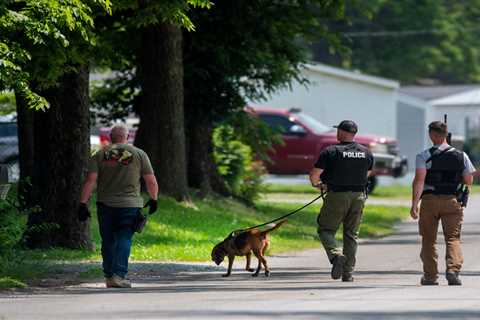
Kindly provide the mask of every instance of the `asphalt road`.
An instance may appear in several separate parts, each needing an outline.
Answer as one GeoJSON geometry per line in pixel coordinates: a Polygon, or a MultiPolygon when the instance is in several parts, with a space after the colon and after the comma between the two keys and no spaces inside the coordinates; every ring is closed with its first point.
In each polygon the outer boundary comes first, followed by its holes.
{"type": "MultiPolygon", "coordinates": [[[[273,273],[270,278],[260,277],[255,279],[239,268],[243,267],[239,263],[231,278],[221,278],[222,269],[210,269],[196,272],[201,266],[183,270],[174,268],[156,272],[154,266],[151,277],[136,280],[133,289],[104,289],[102,283],[90,283],[80,286],[47,290],[30,294],[0,295],[0,319],[213,319],[428,319],[480,319],[480,314],[480,239],[480,198],[474,196],[466,213],[463,241],[465,261],[462,277],[464,283],[463,287],[448,287],[443,276],[439,287],[423,287],[418,284],[421,276],[420,258],[416,222],[407,222],[401,225],[394,236],[378,240],[364,241],[360,246],[354,283],[344,283],[329,279],[330,268],[322,249],[268,258],[273,273]]],[[[444,272],[444,247],[439,245],[440,271],[444,272]]]]}

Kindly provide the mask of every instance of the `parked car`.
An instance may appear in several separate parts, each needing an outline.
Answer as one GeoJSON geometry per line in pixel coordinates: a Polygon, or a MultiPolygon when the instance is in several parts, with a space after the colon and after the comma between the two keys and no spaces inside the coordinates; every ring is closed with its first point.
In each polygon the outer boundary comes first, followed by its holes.
{"type": "MultiPolygon", "coordinates": [[[[307,174],[312,168],[321,150],[330,145],[337,143],[336,132],[333,128],[326,125],[298,109],[277,109],[269,108],[247,107],[247,112],[260,118],[273,128],[281,132],[284,144],[274,146],[274,150],[269,155],[272,161],[266,164],[268,172],[275,174],[307,174]]],[[[399,154],[397,141],[390,138],[373,135],[358,135],[354,139],[359,143],[368,147],[373,153],[375,160],[373,175],[370,180],[372,189],[377,183],[375,176],[383,175],[397,177],[405,176],[407,169],[407,160],[399,154]]]]}
{"type": "Polygon", "coordinates": [[[0,164],[5,164],[8,166],[8,170],[9,182],[14,182],[18,180],[20,175],[19,164],[19,152],[18,145],[17,128],[16,117],[13,113],[12,115],[0,116],[0,164]]]}

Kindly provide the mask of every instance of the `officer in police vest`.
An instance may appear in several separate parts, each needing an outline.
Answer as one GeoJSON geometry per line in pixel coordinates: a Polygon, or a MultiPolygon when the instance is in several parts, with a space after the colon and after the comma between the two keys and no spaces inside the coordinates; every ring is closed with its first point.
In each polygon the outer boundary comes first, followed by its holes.
{"type": "Polygon", "coordinates": [[[332,265],[331,276],[334,280],[341,278],[345,282],[353,281],[352,274],[355,266],[358,236],[366,195],[367,180],[374,163],[373,155],[368,148],[354,141],[354,137],[358,130],[357,124],[350,120],[344,120],[336,127],[338,144],[327,147],[321,153],[310,174],[310,181],[313,186],[327,191],[323,206],[317,219],[318,225],[318,234],[332,265]],[[334,236],[342,223],[343,225],[343,250],[339,246],[334,236]]]}
{"type": "Polygon", "coordinates": [[[472,174],[476,171],[469,158],[465,153],[450,146],[447,142],[448,129],[446,124],[437,120],[429,125],[429,136],[434,146],[416,155],[416,171],[412,186],[412,203],[410,214],[413,219],[419,218],[419,230],[422,240],[421,259],[423,263],[424,274],[421,280],[421,285],[438,285],[437,279],[438,275],[436,242],[439,220],[441,220],[446,246],[446,278],[449,285],[462,285],[459,275],[463,261],[460,242],[461,227],[463,220],[463,209],[456,197],[457,190],[461,184],[471,185],[473,180],[472,174]],[[420,212],[417,210],[421,198],[420,212]]]}

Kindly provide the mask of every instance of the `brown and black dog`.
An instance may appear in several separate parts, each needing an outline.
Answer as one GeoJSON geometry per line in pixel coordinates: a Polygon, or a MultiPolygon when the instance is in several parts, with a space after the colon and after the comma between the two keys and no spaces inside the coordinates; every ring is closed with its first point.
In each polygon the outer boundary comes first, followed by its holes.
{"type": "Polygon", "coordinates": [[[237,234],[232,232],[227,238],[213,248],[211,256],[213,261],[218,265],[223,262],[225,256],[228,256],[229,263],[227,273],[222,276],[226,277],[230,276],[235,256],[246,256],[246,270],[250,272],[254,272],[254,269],[250,267],[252,251],[258,260],[258,266],[255,272],[252,276],[257,277],[263,264],[265,271],[265,276],[269,277],[270,271],[264,255],[269,245],[268,233],[278,228],[288,220],[283,220],[267,230],[261,231],[257,229],[253,229],[241,232],[237,234]]]}

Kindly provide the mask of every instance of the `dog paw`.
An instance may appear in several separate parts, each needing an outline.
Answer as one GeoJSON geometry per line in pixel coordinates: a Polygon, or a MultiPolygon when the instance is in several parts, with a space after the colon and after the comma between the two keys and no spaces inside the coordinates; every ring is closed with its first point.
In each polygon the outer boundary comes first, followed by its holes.
{"type": "Polygon", "coordinates": [[[252,273],[252,277],[258,277],[258,273],[254,273],[253,275],[252,273]]]}
{"type": "Polygon", "coordinates": [[[250,269],[246,269],[246,271],[250,272],[254,272],[256,270],[253,268],[248,268],[250,269]]]}
{"type": "Polygon", "coordinates": [[[228,277],[231,275],[227,273],[228,274],[223,274],[222,277],[228,277]]]}
{"type": "Polygon", "coordinates": [[[269,277],[270,275],[270,271],[265,271],[265,277],[269,277]]]}

